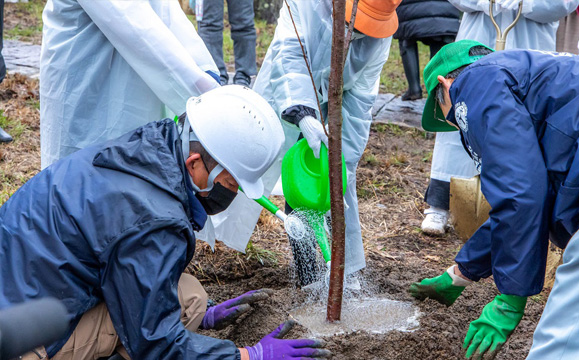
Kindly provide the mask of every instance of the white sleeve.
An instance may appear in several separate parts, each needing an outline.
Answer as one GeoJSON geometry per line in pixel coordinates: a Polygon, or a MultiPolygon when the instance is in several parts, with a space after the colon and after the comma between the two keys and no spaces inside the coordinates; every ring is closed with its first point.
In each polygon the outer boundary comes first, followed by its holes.
{"type": "Polygon", "coordinates": [[[489,0],[449,0],[450,3],[462,12],[484,12],[488,13],[489,7],[489,0]]]}
{"type": "Polygon", "coordinates": [[[541,23],[548,23],[555,22],[573,12],[579,5],[579,0],[523,0],[523,16],[533,21],[541,23]]]}
{"type": "MultiPolygon", "coordinates": [[[[78,0],[78,2],[123,58],[154,92],[160,100],[176,114],[184,112],[187,99],[192,96],[197,96],[219,86],[215,80],[201,69],[185,47],[154,10],[148,1],[130,0],[78,0]]],[[[207,50],[203,44],[202,52],[207,50]]]]}

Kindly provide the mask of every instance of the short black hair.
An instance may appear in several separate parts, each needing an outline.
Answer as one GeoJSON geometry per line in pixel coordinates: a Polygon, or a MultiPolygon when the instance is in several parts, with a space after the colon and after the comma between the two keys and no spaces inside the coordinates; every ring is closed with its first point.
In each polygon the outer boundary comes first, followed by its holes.
{"type": "MultiPolygon", "coordinates": [[[[208,172],[214,169],[218,164],[202,145],[199,141],[190,141],[189,146],[189,154],[196,153],[200,154],[208,172]]],[[[178,127],[181,128],[184,126],[185,120],[188,114],[185,112],[178,117],[178,127]]]]}
{"type": "MultiPolygon", "coordinates": [[[[469,51],[469,56],[485,56],[493,52],[493,51],[488,48],[484,46],[473,46],[469,51]]],[[[436,101],[440,104],[445,105],[444,92],[444,87],[439,83],[434,90],[435,92],[435,97],[436,101]]],[[[444,77],[447,79],[455,79],[463,72],[465,68],[470,65],[465,65],[451,72],[444,77]]]]}
{"type": "Polygon", "coordinates": [[[205,165],[208,172],[210,172],[218,165],[219,165],[217,161],[213,159],[213,158],[202,145],[200,142],[196,141],[191,141],[190,144],[190,154],[192,153],[196,153],[200,154],[201,158],[203,161],[205,165]]]}

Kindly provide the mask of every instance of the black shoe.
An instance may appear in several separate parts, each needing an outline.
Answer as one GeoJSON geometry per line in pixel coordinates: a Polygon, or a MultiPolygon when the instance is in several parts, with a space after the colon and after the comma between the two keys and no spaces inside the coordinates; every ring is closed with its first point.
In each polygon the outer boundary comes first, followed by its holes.
{"type": "Polygon", "coordinates": [[[4,142],[5,143],[11,142],[13,139],[10,135],[1,128],[0,129],[0,143],[4,142]]]}
{"type": "Polygon", "coordinates": [[[239,85],[245,86],[249,88],[251,84],[251,78],[247,75],[245,73],[239,72],[235,74],[233,81],[234,84],[239,85]]]}
{"type": "Polygon", "coordinates": [[[227,76],[221,75],[220,76],[220,82],[222,86],[228,85],[229,81],[229,78],[227,76]]]}
{"type": "Polygon", "coordinates": [[[411,101],[415,100],[422,99],[422,93],[411,93],[410,90],[408,90],[401,96],[401,100],[404,101],[411,101]]]}

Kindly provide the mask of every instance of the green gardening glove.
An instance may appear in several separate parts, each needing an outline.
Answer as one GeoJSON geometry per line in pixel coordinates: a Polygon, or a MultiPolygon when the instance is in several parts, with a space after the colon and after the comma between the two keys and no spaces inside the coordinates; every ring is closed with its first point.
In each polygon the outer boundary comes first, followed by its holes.
{"type": "Polygon", "coordinates": [[[449,274],[446,272],[443,274],[433,278],[427,278],[418,283],[418,282],[413,283],[409,289],[410,294],[418,300],[424,300],[427,298],[431,298],[445,305],[449,306],[453,304],[465,288],[464,286],[457,286],[453,285],[453,281],[449,274]]]}
{"type": "Polygon", "coordinates": [[[502,294],[495,297],[495,299],[484,307],[480,317],[478,319],[471,322],[463,345],[463,349],[467,349],[466,356],[467,359],[494,359],[502,346],[519,323],[523,316],[527,298],[513,295],[506,295],[502,294]]]}

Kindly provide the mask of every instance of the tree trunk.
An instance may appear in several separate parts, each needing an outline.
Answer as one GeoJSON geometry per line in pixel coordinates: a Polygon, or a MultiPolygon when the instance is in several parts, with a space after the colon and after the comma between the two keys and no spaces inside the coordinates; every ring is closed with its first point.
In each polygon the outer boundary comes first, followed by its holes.
{"type": "Polygon", "coordinates": [[[283,0],[254,0],[254,4],[255,18],[265,20],[268,24],[272,24],[276,22],[279,16],[279,12],[283,4],[283,0]]]}
{"type": "Polygon", "coordinates": [[[334,322],[339,321],[341,317],[345,260],[345,221],[343,195],[342,161],[341,157],[342,151],[342,106],[343,84],[343,72],[345,61],[345,35],[344,31],[345,15],[345,0],[333,0],[333,30],[331,60],[331,69],[329,81],[328,100],[329,148],[330,185],[332,224],[332,248],[330,281],[327,310],[327,321],[334,322]]]}

